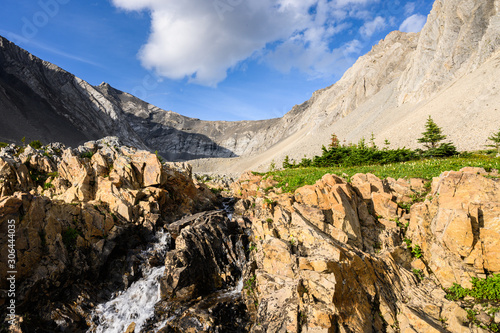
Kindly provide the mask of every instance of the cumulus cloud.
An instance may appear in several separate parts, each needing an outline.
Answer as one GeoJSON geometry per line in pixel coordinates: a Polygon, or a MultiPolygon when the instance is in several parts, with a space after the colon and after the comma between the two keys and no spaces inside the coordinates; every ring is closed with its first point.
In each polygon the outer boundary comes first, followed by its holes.
{"type": "MultiPolygon", "coordinates": [[[[136,11],[146,10],[150,13],[152,21],[149,39],[139,52],[139,57],[144,67],[155,70],[159,75],[173,79],[187,78],[192,82],[204,85],[214,86],[226,78],[228,70],[256,54],[270,64],[281,70],[296,68],[315,76],[332,73],[334,64],[351,55],[355,41],[336,48],[330,47],[335,35],[348,28],[349,24],[343,21],[349,13],[357,11],[361,13],[367,5],[378,0],[240,0],[112,0],[114,5],[125,10],[136,11]]],[[[368,23],[362,34],[368,36],[385,26],[385,20],[378,16],[373,23],[368,23]]]]}
{"type": "Polygon", "coordinates": [[[418,14],[415,14],[409,17],[400,25],[399,30],[403,32],[420,32],[425,24],[427,20],[426,16],[418,14]]]}

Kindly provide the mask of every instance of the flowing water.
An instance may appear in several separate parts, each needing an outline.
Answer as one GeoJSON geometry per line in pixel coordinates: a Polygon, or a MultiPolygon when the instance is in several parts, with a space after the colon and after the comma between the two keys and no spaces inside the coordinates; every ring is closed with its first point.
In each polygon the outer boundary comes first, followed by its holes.
{"type": "MultiPolygon", "coordinates": [[[[159,279],[162,275],[165,269],[164,265],[157,267],[150,267],[146,261],[142,266],[143,272],[143,278],[135,282],[126,290],[117,294],[116,297],[106,303],[98,305],[92,314],[93,323],[97,323],[96,327],[89,329],[88,333],[92,332],[101,333],[121,333],[125,332],[131,323],[135,323],[136,327],[135,331],[139,332],[148,319],[153,316],[155,304],[159,301],[160,296],[159,287],[159,279]]],[[[157,237],[158,241],[153,244],[147,253],[156,253],[163,259],[168,250],[170,242],[170,235],[165,232],[158,232],[157,237]]]]}
{"type": "MultiPolygon", "coordinates": [[[[135,323],[135,332],[140,332],[142,327],[144,326],[149,318],[153,317],[155,304],[160,300],[159,281],[164,272],[165,268],[163,265],[159,267],[150,267],[147,262],[142,264],[143,277],[134,283],[126,290],[119,293],[111,300],[106,303],[98,305],[92,313],[92,321],[97,324],[86,332],[89,333],[124,333],[132,323],[135,323]]],[[[166,232],[159,232],[157,235],[157,240],[147,252],[151,254],[156,252],[163,261],[170,244],[170,235],[166,232]]],[[[235,287],[227,290],[221,291],[215,295],[215,299],[222,299],[234,297],[240,294],[243,288],[243,279],[241,279],[235,287]]],[[[233,200],[223,200],[224,209],[230,220],[233,213],[233,200]]],[[[175,317],[171,317],[161,323],[157,323],[156,328],[159,329],[175,317]]]]}

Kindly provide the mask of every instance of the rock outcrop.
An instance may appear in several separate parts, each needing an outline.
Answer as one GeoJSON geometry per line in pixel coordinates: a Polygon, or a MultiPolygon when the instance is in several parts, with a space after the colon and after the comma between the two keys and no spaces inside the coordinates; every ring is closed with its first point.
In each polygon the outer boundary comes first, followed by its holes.
{"type": "Polygon", "coordinates": [[[165,272],[160,281],[160,287],[162,301],[156,306],[155,321],[162,322],[167,321],[162,330],[169,332],[247,332],[251,323],[246,306],[241,297],[241,289],[243,270],[247,260],[248,237],[240,225],[228,219],[224,211],[211,211],[186,217],[169,225],[168,229],[174,240],[174,249],[168,252],[165,261],[165,272]]]}
{"type": "Polygon", "coordinates": [[[173,237],[176,248],[168,253],[165,262],[166,271],[161,282],[161,291],[163,299],[173,299],[180,301],[195,299],[203,295],[207,295],[217,290],[225,289],[229,286],[235,286],[242,274],[241,270],[246,260],[245,250],[247,246],[246,238],[237,223],[229,221],[224,212],[217,211],[210,213],[202,213],[184,218],[168,226],[168,230],[173,237]]]}
{"type": "MultiPolygon", "coordinates": [[[[424,198],[429,188],[421,179],[381,180],[370,174],[356,174],[350,184],[335,175],[326,175],[314,185],[297,189],[294,194],[281,194],[270,186],[274,180],[247,173],[232,188],[242,199],[236,204],[236,212],[252,221],[252,252],[246,275],[247,306],[252,310],[255,322],[251,332],[469,332],[467,312],[457,304],[445,298],[444,288],[449,288],[455,282],[469,287],[471,278],[498,273],[498,180],[482,177],[487,174],[484,170],[465,169],[459,172],[446,172],[433,181],[432,189],[423,202],[413,204],[409,214],[402,203],[411,204],[415,198],[424,198]]],[[[488,324],[494,321],[488,316],[488,324]]]]}
{"type": "MultiPolygon", "coordinates": [[[[76,300],[87,297],[76,294],[77,286],[87,286],[93,282],[99,283],[99,276],[117,274],[117,285],[125,286],[139,276],[137,271],[127,272],[125,278],[123,268],[109,264],[131,248],[144,245],[155,230],[187,214],[212,208],[216,198],[212,192],[202,184],[193,182],[190,168],[181,164],[162,164],[155,154],[119,145],[117,138],[108,138],[95,142],[89,142],[75,149],[67,148],[60,144],[52,144],[38,149],[9,146],[0,151],[0,234],[1,253],[0,270],[4,272],[12,270],[7,266],[8,250],[8,222],[15,221],[16,270],[18,314],[29,312],[48,327],[55,322],[60,326],[73,325],[77,322],[85,327],[85,312],[76,300]]],[[[7,281],[2,278],[0,289],[5,290],[7,281]]]]}
{"type": "MultiPolygon", "coordinates": [[[[9,221],[15,220],[18,315],[12,328],[24,333],[42,327],[47,330],[85,331],[99,321],[89,313],[98,303],[109,300],[112,292],[129,286],[140,277],[143,262],[150,266],[166,265],[159,282],[161,296],[150,318],[136,325],[130,317],[124,326],[131,333],[139,326],[145,331],[182,332],[460,332],[485,332],[499,323],[487,299],[475,304],[469,300],[451,301],[447,295],[455,284],[470,288],[472,279],[500,274],[499,247],[500,182],[498,172],[475,168],[446,172],[429,182],[422,179],[380,179],[371,174],[355,174],[349,183],[339,176],[326,174],[314,184],[298,188],[294,193],[284,193],[273,178],[247,172],[230,188],[238,199],[231,219],[222,211],[213,210],[214,194],[193,178],[189,165],[161,163],[157,155],[120,145],[116,138],[107,138],[72,149],[56,143],[38,149],[9,146],[0,150],[0,229],[1,255],[0,270],[7,271],[9,221]],[[148,257],[144,251],[153,231],[162,227],[169,231],[170,251],[157,250],[148,257]]],[[[5,279],[0,287],[4,293],[7,287],[5,279]]]]}
{"type": "Polygon", "coordinates": [[[425,260],[444,288],[449,288],[455,283],[465,286],[471,287],[470,283],[471,277],[484,277],[488,274],[500,272],[500,183],[496,180],[483,177],[486,173],[484,169],[472,168],[463,172],[446,172],[438,179],[434,180],[432,189],[427,201],[412,206],[408,236],[415,243],[420,245],[423,251],[425,260]]]}

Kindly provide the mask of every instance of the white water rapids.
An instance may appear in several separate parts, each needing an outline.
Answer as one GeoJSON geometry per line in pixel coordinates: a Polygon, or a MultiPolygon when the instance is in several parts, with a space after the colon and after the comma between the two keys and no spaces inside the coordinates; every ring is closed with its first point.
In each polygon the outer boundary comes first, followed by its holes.
{"type": "MultiPolygon", "coordinates": [[[[121,333],[125,332],[131,323],[135,323],[135,331],[139,332],[149,318],[154,315],[154,306],[160,300],[159,283],[159,279],[162,275],[165,269],[163,265],[159,267],[148,267],[144,265],[142,278],[135,282],[126,290],[120,293],[114,298],[106,303],[98,305],[92,313],[93,322],[98,322],[98,326],[90,329],[86,332],[107,333],[121,333]]],[[[161,232],[157,234],[158,240],[148,252],[160,252],[164,255],[168,249],[170,241],[170,235],[166,232],[161,232]]]]}
{"type": "MultiPolygon", "coordinates": [[[[135,328],[134,332],[141,332],[141,330],[148,320],[154,316],[154,311],[156,303],[160,300],[160,289],[159,279],[163,274],[165,269],[164,265],[157,267],[150,267],[147,263],[143,263],[143,277],[135,282],[127,289],[119,293],[111,300],[105,303],[98,305],[93,311],[91,316],[93,322],[97,324],[89,329],[86,333],[124,333],[131,324],[135,322],[135,328]]],[[[162,259],[169,249],[170,241],[170,234],[167,232],[159,232],[156,237],[158,239],[147,252],[150,253],[159,253],[162,259]]],[[[217,299],[221,299],[240,294],[243,288],[243,277],[238,282],[236,286],[227,290],[221,290],[216,295],[217,299]]],[[[229,218],[231,219],[233,212],[231,200],[223,202],[224,209],[229,218]]],[[[172,317],[154,325],[157,330],[162,328],[175,317],[172,317]]],[[[240,263],[242,267],[244,263],[240,263]]]]}

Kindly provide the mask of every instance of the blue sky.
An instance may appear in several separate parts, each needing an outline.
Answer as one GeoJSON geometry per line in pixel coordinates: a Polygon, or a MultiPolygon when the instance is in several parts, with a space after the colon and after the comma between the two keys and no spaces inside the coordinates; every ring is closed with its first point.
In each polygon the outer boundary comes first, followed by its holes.
{"type": "Polygon", "coordinates": [[[191,117],[209,120],[250,120],[280,117],[294,106],[308,100],[314,91],[334,84],[357,58],[369,51],[371,47],[393,30],[420,31],[431,9],[433,1],[331,0],[100,0],[93,1],[62,0],[3,0],[0,15],[0,34],[37,56],[53,63],[94,85],[107,82],[116,88],[133,94],[157,106],[191,117]]]}

